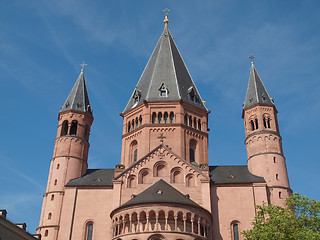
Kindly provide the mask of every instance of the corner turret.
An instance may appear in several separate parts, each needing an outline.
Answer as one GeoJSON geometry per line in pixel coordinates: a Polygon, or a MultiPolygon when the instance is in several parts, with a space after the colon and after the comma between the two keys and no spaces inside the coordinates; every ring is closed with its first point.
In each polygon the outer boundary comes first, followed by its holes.
{"type": "Polygon", "coordinates": [[[281,206],[285,204],[285,200],[291,193],[288,177],[285,158],[283,154],[282,141],[279,130],[277,116],[277,111],[272,99],[269,95],[253,63],[252,64],[247,91],[242,114],[244,121],[246,138],[245,142],[248,158],[248,169],[252,174],[263,177],[266,181],[268,190],[268,197],[269,203],[275,204],[281,206]]]}

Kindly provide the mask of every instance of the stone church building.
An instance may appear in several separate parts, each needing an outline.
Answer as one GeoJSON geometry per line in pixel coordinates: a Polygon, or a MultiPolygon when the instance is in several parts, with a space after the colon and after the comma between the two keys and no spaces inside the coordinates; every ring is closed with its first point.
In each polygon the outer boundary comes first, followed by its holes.
{"type": "Polygon", "coordinates": [[[283,205],[286,199],[291,193],[277,117],[277,110],[265,87],[252,63],[242,117],[244,121],[245,141],[248,156],[247,165],[235,166],[209,166],[208,161],[208,118],[210,112],[203,101],[168,28],[169,18],[165,17],[163,32],[129,100],[122,113],[123,123],[121,161],[112,169],[88,169],[89,137],[93,116],[85,81],[83,69],[59,113],[58,120],[58,129],[48,179],[46,192],[44,196],[41,216],[37,233],[41,234],[43,240],[214,240],[238,240],[243,238],[240,233],[244,230],[250,228],[255,214],[255,204],[269,203],[283,205]]]}

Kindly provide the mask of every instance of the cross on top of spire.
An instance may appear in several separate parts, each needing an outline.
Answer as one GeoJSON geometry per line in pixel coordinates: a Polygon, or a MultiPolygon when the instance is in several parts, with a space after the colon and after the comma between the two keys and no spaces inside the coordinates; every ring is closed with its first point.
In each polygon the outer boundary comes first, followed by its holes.
{"type": "Polygon", "coordinates": [[[169,23],[169,20],[167,16],[168,16],[168,11],[169,13],[170,9],[166,8],[162,11],[165,12],[165,16],[164,23],[167,24],[169,23]]]}
{"type": "Polygon", "coordinates": [[[88,65],[83,61],[83,63],[79,65],[82,66],[81,72],[85,71],[84,70],[84,67],[88,65]]]}
{"type": "Polygon", "coordinates": [[[253,61],[255,58],[253,54],[251,54],[247,57],[251,60],[252,65],[254,62],[253,61]]]}

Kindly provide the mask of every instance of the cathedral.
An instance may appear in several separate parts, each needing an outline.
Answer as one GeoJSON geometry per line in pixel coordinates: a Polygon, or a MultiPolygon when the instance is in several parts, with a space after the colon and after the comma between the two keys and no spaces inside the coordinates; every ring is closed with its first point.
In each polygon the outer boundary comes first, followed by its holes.
{"type": "Polygon", "coordinates": [[[113,169],[88,169],[88,161],[90,128],[94,120],[83,69],[58,115],[58,128],[49,173],[46,191],[44,195],[41,216],[37,233],[41,235],[43,240],[220,240],[243,240],[241,232],[250,228],[256,213],[255,206],[263,203],[283,206],[286,199],[291,193],[277,117],[277,110],[255,67],[252,63],[242,115],[245,133],[245,144],[247,151],[247,165],[233,166],[210,166],[208,156],[208,118],[210,113],[201,97],[170,32],[168,25],[169,21],[166,15],[164,22],[164,29],[146,66],[122,113],[123,123],[121,161],[113,169]]]}

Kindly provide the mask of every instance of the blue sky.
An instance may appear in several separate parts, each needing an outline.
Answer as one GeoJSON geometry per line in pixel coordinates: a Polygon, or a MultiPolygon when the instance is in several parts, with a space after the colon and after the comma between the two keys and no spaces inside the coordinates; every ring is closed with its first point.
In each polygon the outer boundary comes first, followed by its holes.
{"type": "Polygon", "coordinates": [[[163,8],[169,8],[170,30],[202,97],[211,111],[209,122],[210,131],[209,148],[210,165],[231,165],[246,164],[243,121],[241,116],[251,64],[248,55],[252,53],[256,56],[255,65],[279,112],[278,118],[292,191],[320,200],[319,149],[320,90],[319,79],[320,49],[320,1],[269,0],[261,1],[253,0],[149,1],[87,1],[83,0],[49,1],[0,1],[0,77],[2,112],[0,116],[1,129],[0,146],[0,181],[1,185],[0,208],[7,209],[9,219],[18,222],[27,222],[29,232],[34,233],[39,221],[43,195],[45,191],[56,131],[58,111],[68,95],[80,72],[80,63],[84,60],[88,65],[85,70],[86,82],[95,119],[91,130],[89,160],[89,168],[112,168],[120,162],[122,119],[119,114],[124,108],[163,30],[163,8]]]}

